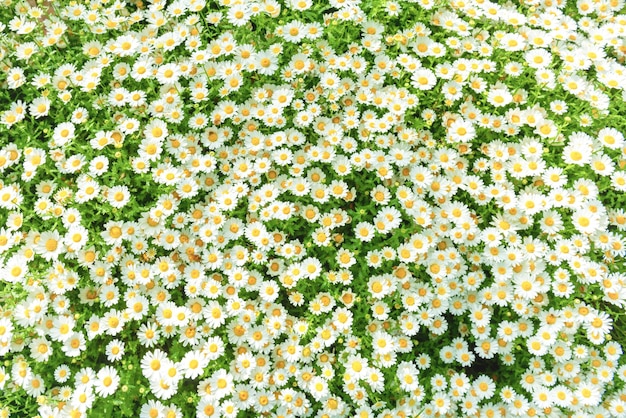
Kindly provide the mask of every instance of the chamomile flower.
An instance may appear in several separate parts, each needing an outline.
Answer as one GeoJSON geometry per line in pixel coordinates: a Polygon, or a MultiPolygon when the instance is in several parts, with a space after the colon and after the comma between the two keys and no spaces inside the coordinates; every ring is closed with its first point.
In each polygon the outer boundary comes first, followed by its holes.
{"type": "Polygon", "coordinates": [[[391,198],[391,194],[388,189],[383,186],[378,185],[370,193],[373,202],[379,205],[385,206],[389,202],[391,198]]]}
{"type": "Polygon", "coordinates": [[[311,379],[308,386],[309,391],[313,397],[317,400],[321,400],[327,395],[329,390],[327,381],[320,376],[316,376],[311,379]]]}
{"type": "Polygon", "coordinates": [[[50,342],[44,338],[37,338],[32,340],[29,346],[31,352],[31,356],[38,362],[45,362],[49,359],[53,352],[53,348],[50,342]]]}
{"type": "Polygon", "coordinates": [[[156,78],[160,83],[164,85],[173,84],[177,82],[181,75],[181,73],[179,65],[175,63],[169,63],[161,66],[157,68],[156,78]]]}
{"type": "Polygon", "coordinates": [[[624,138],[623,134],[614,128],[606,127],[608,128],[602,128],[598,133],[598,141],[605,147],[611,149],[618,149],[624,146],[624,138]]]}
{"type": "Polygon", "coordinates": [[[53,134],[53,140],[56,147],[63,147],[73,139],[75,135],[75,127],[73,123],[69,122],[63,122],[55,127],[53,134]]]}
{"type": "Polygon", "coordinates": [[[7,81],[9,89],[17,89],[26,83],[27,79],[24,73],[24,70],[19,67],[14,67],[9,70],[7,76],[7,81]]]}
{"type": "Polygon", "coordinates": [[[152,347],[158,343],[161,333],[156,323],[143,323],[140,327],[137,333],[138,338],[141,344],[147,347],[152,347]]]}
{"type": "Polygon", "coordinates": [[[107,172],[109,165],[109,159],[105,156],[98,156],[91,160],[89,167],[89,174],[94,177],[100,176],[107,172]]]}
{"type": "Polygon", "coordinates": [[[125,344],[119,340],[115,339],[109,342],[105,348],[105,352],[109,361],[112,362],[119,360],[122,358],[125,352],[125,344]]]}
{"type": "Polygon", "coordinates": [[[52,260],[57,259],[63,250],[63,243],[60,234],[56,231],[47,231],[42,233],[39,239],[39,242],[35,248],[36,252],[42,257],[47,260],[52,260]]]}
{"type": "Polygon", "coordinates": [[[436,85],[437,79],[434,73],[430,70],[426,68],[421,68],[414,72],[411,76],[412,85],[417,89],[425,91],[430,90],[436,85]]]}
{"type": "Polygon", "coordinates": [[[72,373],[68,365],[62,364],[56,368],[54,372],[55,380],[60,383],[64,383],[68,381],[71,377],[72,373]]]}
{"type": "Polygon", "coordinates": [[[450,141],[455,142],[468,142],[472,140],[475,136],[475,130],[472,124],[462,119],[458,119],[451,124],[449,129],[447,133],[450,141]]]}
{"type": "Polygon", "coordinates": [[[358,239],[363,242],[367,242],[371,241],[374,237],[374,233],[375,229],[374,226],[367,222],[361,222],[356,225],[355,230],[355,234],[358,239]]]}
{"type": "Polygon", "coordinates": [[[550,53],[544,49],[532,49],[525,53],[526,64],[530,67],[534,69],[538,69],[547,67],[551,64],[552,57],[550,53]]]}
{"type": "Polygon", "coordinates": [[[487,95],[487,99],[489,103],[496,107],[502,107],[506,106],[512,102],[513,97],[506,87],[502,86],[503,87],[495,88],[490,90],[487,95]]]}
{"type": "Polygon", "coordinates": [[[29,270],[28,267],[28,259],[24,256],[17,253],[7,259],[1,269],[0,269],[3,273],[6,281],[10,283],[19,283],[27,274],[29,270]]]}
{"type": "Polygon", "coordinates": [[[29,106],[29,113],[36,118],[40,118],[48,115],[50,110],[51,102],[48,98],[44,97],[40,97],[33,100],[29,106]]]}

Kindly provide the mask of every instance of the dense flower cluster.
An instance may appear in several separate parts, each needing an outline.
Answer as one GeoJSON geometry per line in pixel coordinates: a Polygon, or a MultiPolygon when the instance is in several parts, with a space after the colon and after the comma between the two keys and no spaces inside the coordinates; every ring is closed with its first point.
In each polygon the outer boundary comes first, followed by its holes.
{"type": "Polygon", "coordinates": [[[527,0],[504,5],[486,0],[363,0],[137,1],[101,0],[41,3],[5,0],[0,10],[0,320],[0,416],[81,417],[89,416],[178,417],[399,417],[470,416],[623,417],[626,413],[626,366],[622,358],[626,273],[623,259],[626,242],[626,122],[626,16],[623,0],[527,0]]]}

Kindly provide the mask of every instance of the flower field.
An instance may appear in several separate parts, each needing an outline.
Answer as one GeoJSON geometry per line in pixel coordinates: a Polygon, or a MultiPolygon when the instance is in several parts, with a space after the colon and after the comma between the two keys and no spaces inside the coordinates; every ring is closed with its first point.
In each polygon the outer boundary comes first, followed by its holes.
{"type": "Polygon", "coordinates": [[[626,154],[626,3],[622,0],[530,0],[503,2],[484,0],[154,0],[0,1],[0,417],[117,417],[162,418],[205,417],[570,417],[575,418],[626,417],[626,154]]]}

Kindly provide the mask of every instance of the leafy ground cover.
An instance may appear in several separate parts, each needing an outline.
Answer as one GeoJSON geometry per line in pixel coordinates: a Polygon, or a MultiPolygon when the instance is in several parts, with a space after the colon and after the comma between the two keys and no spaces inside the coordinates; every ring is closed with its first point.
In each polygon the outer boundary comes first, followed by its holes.
{"type": "Polygon", "coordinates": [[[112,1],[39,2],[3,0],[0,9],[0,392],[0,416],[27,417],[402,417],[469,416],[622,417],[626,415],[625,317],[626,130],[626,15],[623,1],[553,0],[515,2],[414,0],[112,1]]]}

